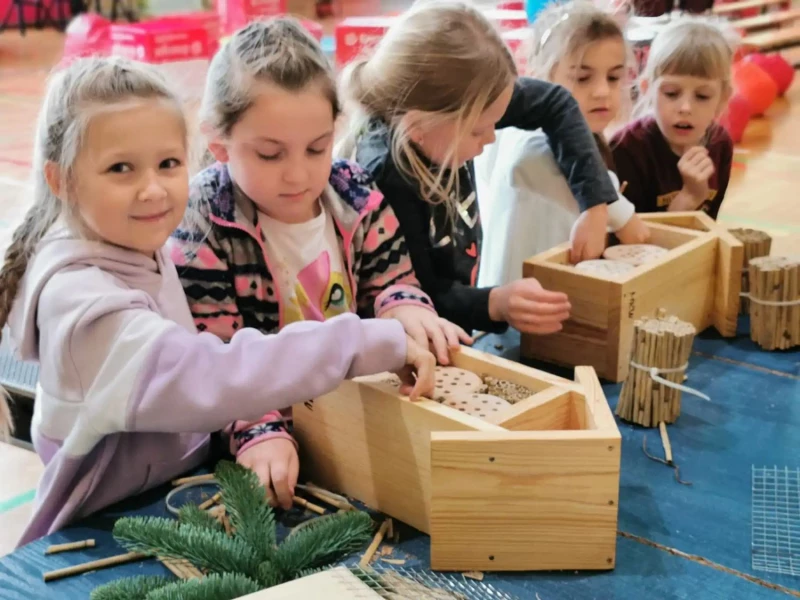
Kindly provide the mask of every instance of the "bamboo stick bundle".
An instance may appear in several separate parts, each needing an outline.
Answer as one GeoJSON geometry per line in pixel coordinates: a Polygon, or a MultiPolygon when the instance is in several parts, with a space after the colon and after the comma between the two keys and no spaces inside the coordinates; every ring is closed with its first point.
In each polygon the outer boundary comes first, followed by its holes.
{"type": "MultiPolygon", "coordinates": [[[[744,259],[741,292],[746,293],[750,292],[749,279],[749,271],[748,266],[751,259],[770,255],[772,238],[766,233],[758,230],[737,228],[729,231],[743,244],[744,250],[744,259]]],[[[749,314],[749,308],[750,304],[747,297],[742,297],[740,305],[740,314],[749,314]]]]}
{"type": "Polygon", "coordinates": [[[696,332],[693,325],[662,313],[657,318],[645,317],[634,322],[633,343],[631,350],[631,365],[621,391],[616,413],[621,419],[647,427],[657,427],[660,422],[673,423],[680,414],[681,391],[651,377],[650,369],[655,367],[660,378],[675,384],[681,384],[696,332]]]}
{"type": "Polygon", "coordinates": [[[753,258],[749,263],[750,293],[750,338],[765,350],[788,349],[800,344],[800,256],[782,257],[767,257],[753,258]]]}

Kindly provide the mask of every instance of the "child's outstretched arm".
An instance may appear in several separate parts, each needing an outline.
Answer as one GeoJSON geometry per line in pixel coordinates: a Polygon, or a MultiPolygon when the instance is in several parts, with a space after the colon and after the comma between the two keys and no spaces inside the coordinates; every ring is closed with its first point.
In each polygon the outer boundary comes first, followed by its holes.
{"type": "MultiPolygon", "coordinates": [[[[172,432],[212,432],[220,429],[235,419],[256,420],[267,411],[281,409],[334,390],[345,378],[385,371],[402,371],[410,359],[418,366],[416,393],[432,391],[434,358],[408,341],[401,324],[392,320],[363,320],[350,313],[323,323],[305,322],[290,325],[277,335],[265,335],[253,329],[242,329],[227,344],[212,334],[195,333],[151,311],[146,293],[121,290],[107,293],[85,306],[82,316],[67,335],[66,345],[70,350],[63,363],[82,384],[84,410],[98,436],[127,431],[172,432]]],[[[46,290],[40,301],[40,311],[48,312],[46,290]]],[[[52,298],[53,309],[63,310],[64,300],[52,298]]]]}

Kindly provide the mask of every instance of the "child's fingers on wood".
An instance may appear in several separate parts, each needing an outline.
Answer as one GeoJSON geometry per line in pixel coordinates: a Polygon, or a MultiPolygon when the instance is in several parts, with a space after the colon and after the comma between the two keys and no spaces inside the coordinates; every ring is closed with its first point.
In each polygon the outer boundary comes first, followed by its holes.
{"type": "Polygon", "coordinates": [[[427,337],[433,347],[435,355],[441,364],[448,364],[449,360],[448,341],[438,322],[435,321],[431,324],[425,324],[424,327],[427,333],[427,337]]]}

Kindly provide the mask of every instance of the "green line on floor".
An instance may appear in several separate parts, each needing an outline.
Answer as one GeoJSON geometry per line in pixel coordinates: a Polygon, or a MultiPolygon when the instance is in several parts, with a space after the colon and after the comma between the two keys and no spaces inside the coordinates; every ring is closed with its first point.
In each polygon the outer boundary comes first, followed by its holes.
{"type": "Polygon", "coordinates": [[[35,494],[35,490],[30,490],[4,501],[0,501],[0,514],[8,512],[18,507],[33,501],[35,494]]]}

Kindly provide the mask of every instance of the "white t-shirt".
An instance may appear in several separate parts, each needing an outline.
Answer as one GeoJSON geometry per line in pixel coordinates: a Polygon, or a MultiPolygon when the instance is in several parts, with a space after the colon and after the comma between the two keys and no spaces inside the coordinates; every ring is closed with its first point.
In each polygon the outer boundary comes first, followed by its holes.
{"type": "MultiPolygon", "coordinates": [[[[526,259],[567,241],[580,213],[579,207],[564,176],[554,158],[546,136],[540,129],[532,132],[513,128],[498,130],[496,142],[488,147],[474,160],[476,181],[483,231],[478,288],[502,285],[522,278],[522,265],[526,259]]],[[[620,194],[620,198],[609,206],[609,230],[616,231],[623,227],[634,214],[634,205],[620,194]]],[[[618,190],[620,185],[615,174],[609,171],[612,182],[618,190]]]]}
{"type": "Polygon", "coordinates": [[[278,221],[260,212],[258,216],[264,239],[269,266],[280,293],[281,319],[282,324],[305,320],[323,321],[352,310],[353,300],[349,279],[336,232],[334,220],[323,206],[320,215],[304,223],[288,224],[278,221]]]}

